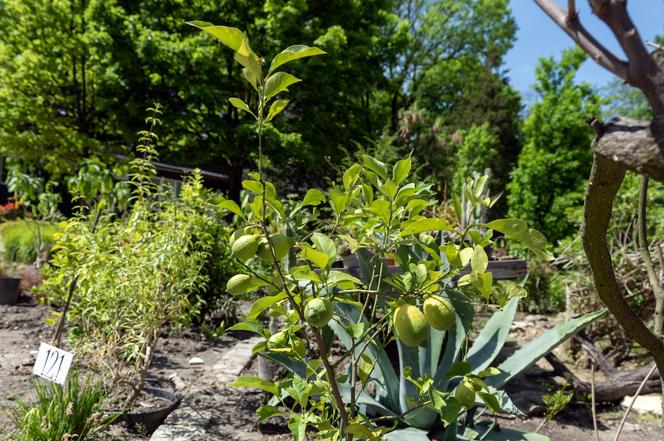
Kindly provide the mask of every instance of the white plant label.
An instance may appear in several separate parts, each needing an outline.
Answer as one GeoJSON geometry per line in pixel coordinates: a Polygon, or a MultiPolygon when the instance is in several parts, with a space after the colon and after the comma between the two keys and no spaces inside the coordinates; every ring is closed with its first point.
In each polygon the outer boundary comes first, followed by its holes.
{"type": "Polygon", "coordinates": [[[34,374],[53,382],[63,385],[65,383],[73,358],[73,354],[42,342],[40,346],[36,361],[33,370],[34,374]]]}

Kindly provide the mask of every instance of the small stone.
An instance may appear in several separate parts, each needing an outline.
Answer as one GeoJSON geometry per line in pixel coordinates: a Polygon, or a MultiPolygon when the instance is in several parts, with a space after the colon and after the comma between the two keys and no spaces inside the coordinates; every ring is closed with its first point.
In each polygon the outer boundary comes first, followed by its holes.
{"type": "Polygon", "coordinates": [[[188,361],[189,366],[195,366],[193,367],[200,366],[201,366],[205,364],[204,360],[199,357],[193,357],[188,361]]]}
{"type": "MultiPolygon", "coordinates": [[[[646,395],[642,396],[638,396],[633,406],[633,410],[640,414],[647,413],[651,413],[660,416],[662,415],[662,401],[661,396],[655,395],[646,395]]],[[[622,408],[627,408],[631,402],[633,398],[632,396],[625,396],[621,404],[622,408]]]]}

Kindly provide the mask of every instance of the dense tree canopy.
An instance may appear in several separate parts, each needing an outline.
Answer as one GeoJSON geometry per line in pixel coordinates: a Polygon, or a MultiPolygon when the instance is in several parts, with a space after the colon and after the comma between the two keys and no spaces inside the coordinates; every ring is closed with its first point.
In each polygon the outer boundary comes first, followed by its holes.
{"type": "Polygon", "coordinates": [[[136,132],[144,127],[145,108],[158,101],[164,110],[159,131],[161,158],[165,161],[202,167],[230,175],[230,194],[237,199],[243,174],[254,165],[256,136],[250,120],[227,102],[231,95],[249,99],[250,93],[240,80],[239,65],[213,39],[185,24],[192,19],[238,27],[247,33],[256,52],[269,58],[292,43],[317,45],[329,55],[296,64],[293,73],[307,81],[291,88],[289,109],[284,118],[266,131],[266,151],[272,176],[293,191],[335,175],[337,167],[360,150],[382,148],[403,153],[414,149],[422,177],[429,177],[441,190],[451,185],[457,162],[454,134],[485,123],[497,141],[493,174],[502,185],[519,150],[518,131],[519,95],[505,82],[502,62],[514,39],[516,28],[506,0],[409,0],[330,1],[270,0],[264,2],[195,0],[191,2],[144,0],[8,0],[0,3],[0,25],[7,30],[0,38],[0,152],[55,177],[68,174],[89,156],[111,157],[131,152],[136,132]]]}

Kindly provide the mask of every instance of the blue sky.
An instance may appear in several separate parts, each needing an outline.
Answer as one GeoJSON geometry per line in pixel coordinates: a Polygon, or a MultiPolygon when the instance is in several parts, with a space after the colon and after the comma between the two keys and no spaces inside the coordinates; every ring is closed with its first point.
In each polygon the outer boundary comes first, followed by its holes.
{"type": "MultiPolygon", "coordinates": [[[[510,4],[518,26],[517,40],[505,59],[511,84],[527,97],[531,86],[535,79],[534,72],[538,58],[542,56],[554,56],[558,58],[563,50],[574,45],[571,39],[531,0],[510,0],[510,4]]],[[[664,0],[630,0],[628,4],[629,12],[643,39],[651,42],[656,34],[664,34],[664,0]]],[[[595,16],[590,11],[587,0],[577,0],[577,7],[582,21],[588,30],[592,33],[607,47],[621,57],[625,56],[609,29],[595,16]]],[[[591,60],[587,60],[578,73],[578,79],[601,86],[614,79],[613,75],[599,66],[591,60]]],[[[566,1],[557,0],[565,8],[566,1]]]]}

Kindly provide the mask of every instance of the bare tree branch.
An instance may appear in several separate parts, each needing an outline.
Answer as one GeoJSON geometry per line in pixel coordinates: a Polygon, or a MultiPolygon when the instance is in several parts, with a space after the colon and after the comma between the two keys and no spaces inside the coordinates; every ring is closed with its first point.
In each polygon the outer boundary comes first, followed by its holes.
{"type": "MultiPolygon", "coordinates": [[[[594,38],[582,25],[575,10],[566,14],[554,0],[534,0],[543,11],[555,22],[587,53],[600,65],[614,74],[624,80],[628,79],[629,68],[626,62],[617,57],[594,38]]],[[[575,4],[574,0],[568,0],[568,8],[574,8],[575,4]]]]}
{"type": "Polygon", "coordinates": [[[627,56],[629,64],[627,82],[641,89],[648,99],[656,116],[664,114],[664,98],[661,94],[664,90],[664,73],[653,55],[649,53],[635,26],[628,13],[626,0],[589,0],[593,12],[610,28],[627,56]]]}

